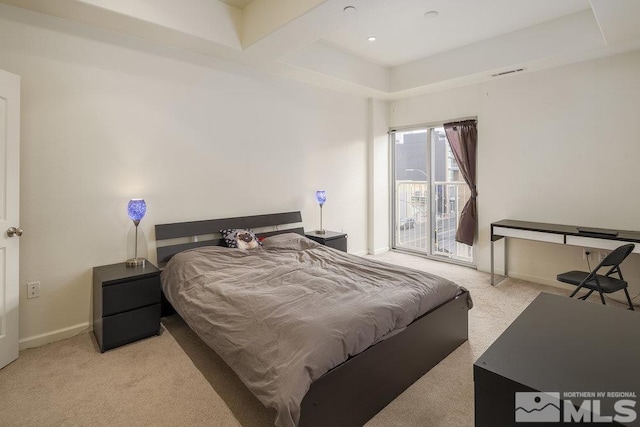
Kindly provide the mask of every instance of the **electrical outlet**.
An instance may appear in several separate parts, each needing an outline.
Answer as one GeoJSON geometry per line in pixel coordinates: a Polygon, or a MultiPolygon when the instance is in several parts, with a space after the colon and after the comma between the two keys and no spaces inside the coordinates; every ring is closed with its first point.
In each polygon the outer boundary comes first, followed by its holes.
{"type": "Polygon", "coordinates": [[[605,251],[600,251],[599,254],[599,262],[602,262],[609,254],[609,252],[605,251]]]}
{"type": "Polygon", "coordinates": [[[40,297],[40,282],[30,282],[28,283],[27,284],[27,297],[28,299],[40,297]]]}
{"type": "Polygon", "coordinates": [[[593,256],[593,251],[589,249],[583,248],[582,254],[582,258],[585,259],[592,260],[593,256]]]}

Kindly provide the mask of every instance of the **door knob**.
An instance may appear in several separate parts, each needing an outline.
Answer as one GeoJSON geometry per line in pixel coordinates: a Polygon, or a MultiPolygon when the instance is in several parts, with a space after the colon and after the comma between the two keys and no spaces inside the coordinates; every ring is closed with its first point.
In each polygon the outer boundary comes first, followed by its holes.
{"type": "Polygon", "coordinates": [[[10,237],[18,236],[19,238],[23,233],[23,229],[22,229],[19,227],[10,227],[7,231],[7,236],[10,237]]]}

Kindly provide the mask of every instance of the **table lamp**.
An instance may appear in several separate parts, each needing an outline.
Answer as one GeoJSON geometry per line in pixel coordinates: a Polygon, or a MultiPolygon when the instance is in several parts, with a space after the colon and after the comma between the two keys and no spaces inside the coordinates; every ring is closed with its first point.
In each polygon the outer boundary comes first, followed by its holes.
{"type": "Polygon", "coordinates": [[[317,191],[316,192],[316,199],[320,207],[320,226],[319,230],[316,231],[317,234],[324,234],[327,232],[323,229],[322,218],[322,208],[324,204],[326,201],[326,191],[324,190],[319,190],[317,191]]]}
{"type": "Polygon", "coordinates": [[[146,212],[146,202],[142,199],[131,199],[128,203],[127,209],[128,215],[133,221],[135,225],[135,245],[134,258],[128,259],[125,264],[129,267],[133,267],[144,266],[145,262],[145,258],[138,258],[137,254],[138,248],[138,226],[141,220],[144,216],[146,212]]]}

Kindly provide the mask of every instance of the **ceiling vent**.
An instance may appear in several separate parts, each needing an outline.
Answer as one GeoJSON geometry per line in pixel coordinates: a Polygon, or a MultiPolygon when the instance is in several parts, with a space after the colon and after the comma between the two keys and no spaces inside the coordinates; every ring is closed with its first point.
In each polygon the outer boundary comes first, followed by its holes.
{"type": "Polygon", "coordinates": [[[519,69],[514,69],[501,72],[494,74],[490,75],[493,77],[498,77],[515,73],[519,72],[526,71],[526,68],[517,68],[519,69]]]}

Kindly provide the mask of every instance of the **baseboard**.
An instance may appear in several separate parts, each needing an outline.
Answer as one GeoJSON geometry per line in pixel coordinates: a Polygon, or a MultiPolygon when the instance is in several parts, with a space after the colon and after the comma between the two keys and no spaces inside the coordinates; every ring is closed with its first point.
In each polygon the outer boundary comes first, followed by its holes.
{"type": "Polygon", "coordinates": [[[359,251],[355,252],[348,252],[353,254],[355,255],[362,256],[367,255],[368,252],[366,251],[359,251]]]}
{"type": "Polygon", "coordinates": [[[83,323],[49,332],[29,337],[23,338],[19,340],[19,350],[21,351],[30,348],[39,347],[46,344],[69,338],[92,330],[91,326],[89,322],[83,322],[83,323]]]}
{"type": "Polygon", "coordinates": [[[374,249],[372,256],[373,255],[378,255],[383,253],[388,252],[390,251],[390,247],[382,247],[384,248],[380,248],[374,249]]]}
{"type": "Polygon", "coordinates": [[[575,289],[575,287],[563,284],[554,279],[552,279],[513,272],[509,271],[509,277],[512,278],[526,281],[545,285],[561,289],[567,290],[571,289],[575,289]]]}

